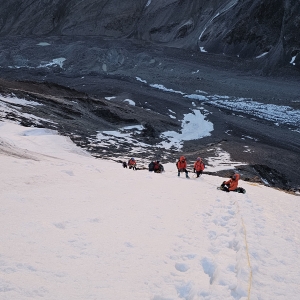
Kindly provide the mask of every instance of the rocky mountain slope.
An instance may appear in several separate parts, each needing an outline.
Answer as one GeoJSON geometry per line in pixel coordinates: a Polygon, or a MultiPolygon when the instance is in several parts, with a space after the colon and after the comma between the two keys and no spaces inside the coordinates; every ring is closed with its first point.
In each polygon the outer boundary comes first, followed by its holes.
{"type": "Polygon", "coordinates": [[[0,1],[0,36],[104,36],[114,38],[133,38],[173,47],[197,50],[249,59],[262,56],[256,66],[267,72],[274,72],[274,68],[280,66],[294,64],[295,68],[300,68],[300,32],[300,2],[296,0],[186,0],[130,0],[126,1],[112,0],[86,0],[82,1],[74,0],[65,1],[59,0],[41,0],[37,1],[25,0],[0,1]]]}
{"type": "MultiPolygon", "coordinates": [[[[0,120],[10,120],[26,126],[35,126],[55,129],[97,157],[107,158],[116,157],[122,159],[132,155],[146,162],[159,157],[166,162],[173,162],[183,153],[191,163],[199,155],[208,161],[214,155],[217,160],[220,150],[229,153],[232,160],[245,163],[240,168],[243,177],[288,190],[299,190],[300,175],[299,164],[300,138],[300,87],[299,82],[300,60],[300,2],[295,0],[224,0],[163,0],[130,0],[126,1],[108,0],[71,0],[67,1],[57,0],[6,0],[0,2],[0,120]],[[170,131],[183,136],[186,115],[194,114],[212,123],[213,129],[206,137],[188,140],[184,137],[183,147],[166,149],[158,146],[165,142],[161,134],[170,131]]],[[[194,133],[201,130],[200,120],[194,133]]]]}

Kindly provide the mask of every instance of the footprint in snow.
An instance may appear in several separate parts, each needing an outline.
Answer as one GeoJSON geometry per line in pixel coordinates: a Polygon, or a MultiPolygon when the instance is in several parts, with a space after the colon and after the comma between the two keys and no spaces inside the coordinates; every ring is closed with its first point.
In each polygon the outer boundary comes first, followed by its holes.
{"type": "Polygon", "coordinates": [[[210,278],[210,284],[212,284],[213,280],[214,273],[216,269],[215,263],[210,259],[206,257],[204,257],[201,261],[202,267],[204,271],[204,273],[208,275],[210,278]]]}
{"type": "Polygon", "coordinates": [[[68,174],[70,176],[74,176],[74,175],[73,171],[67,170],[62,170],[62,172],[68,174]]]}
{"type": "Polygon", "coordinates": [[[185,272],[189,270],[190,268],[187,264],[183,263],[176,263],[175,266],[176,270],[180,271],[181,272],[185,272]]]}

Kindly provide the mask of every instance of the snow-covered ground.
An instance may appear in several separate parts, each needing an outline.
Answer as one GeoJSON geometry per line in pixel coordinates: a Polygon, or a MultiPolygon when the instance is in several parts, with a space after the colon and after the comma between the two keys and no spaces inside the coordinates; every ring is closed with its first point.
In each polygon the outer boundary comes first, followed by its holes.
{"type": "MultiPolygon", "coordinates": [[[[49,300],[72,299],[134,300],[213,299],[270,299],[295,300],[300,298],[300,218],[299,197],[252,183],[239,182],[248,192],[244,194],[220,192],[216,188],[225,178],[204,175],[199,179],[178,178],[174,164],[166,164],[164,174],[154,174],[147,171],[134,171],[122,168],[121,164],[93,158],[76,146],[67,138],[45,129],[26,128],[16,124],[1,122],[0,127],[0,161],[1,165],[0,182],[0,240],[0,300],[45,299],[49,300]]],[[[216,162],[211,168],[218,167],[216,162]]]]}

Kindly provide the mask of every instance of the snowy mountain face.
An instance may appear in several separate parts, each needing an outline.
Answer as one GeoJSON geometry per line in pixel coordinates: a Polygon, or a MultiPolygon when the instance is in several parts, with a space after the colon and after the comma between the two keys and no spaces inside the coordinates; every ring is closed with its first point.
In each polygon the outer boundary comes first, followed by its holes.
{"type": "Polygon", "coordinates": [[[268,70],[276,65],[289,64],[294,57],[295,66],[299,69],[300,56],[298,56],[300,44],[300,38],[298,33],[300,29],[299,17],[300,3],[296,0],[245,0],[241,1],[233,0],[216,0],[212,1],[198,0],[179,1],[172,0],[162,1],[152,0],[126,1],[110,0],[62,1],[56,0],[30,1],[26,0],[20,1],[13,0],[0,2],[0,36],[7,36],[18,35],[25,36],[104,36],[114,38],[131,38],[181,48],[206,51],[210,53],[222,54],[244,58],[254,58],[262,55],[260,65],[268,70]]]}
{"type": "Polygon", "coordinates": [[[238,300],[247,299],[298,300],[300,291],[300,240],[300,171],[299,164],[300,142],[300,41],[299,0],[67,0],[1,0],[0,5],[0,217],[0,299],[90,300],[94,299],[117,300],[238,300]],[[239,186],[246,189],[246,194],[232,192],[226,193],[217,189],[234,171],[240,174],[239,186]],[[178,175],[175,163],[182,154],[186,157],[190,179],[178,175]],[[205,162],[205,170],[199,179],[193,173],[193,164],[199,155],[205,162]],[[159,174],[148,171],[148,163],[159,158],[166,171],[159,174]],[[137,171],[121,167],[132,156],[137,162],[137,171]]]}
{"type": "MultiPolygon", "coordinates": [[[[299,260],[300,210],[299,197],[255,183],[240,180],[240,185],[247,190],[246,194],[219,191],[216,187],[226,178],[204,174],[199,178],[178,178],[173,164],[164,164],[165,172],[158,174],[145,170],[131,171],[112,161],[94,158],[63,136],[52,130],[25,127],[7,122],[0,122],[0,147],[1,231],[0,299],[28,299],[117,300],[237,300],[246,299],[299,300],[300,276],[299,260]]],[[[37,104],[22,102],[28,105],[37,104]]]]}

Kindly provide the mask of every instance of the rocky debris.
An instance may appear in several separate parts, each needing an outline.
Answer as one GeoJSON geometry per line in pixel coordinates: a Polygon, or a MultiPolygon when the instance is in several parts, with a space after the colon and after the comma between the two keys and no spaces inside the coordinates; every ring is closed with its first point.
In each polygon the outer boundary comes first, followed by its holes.
{"type": "MultiPolygon", "coordinates": [[[[3,119],[9,119],[25,126],[43,127],[57,130],[63,135],[69,136],[74,143],[90,152],[94,157],[110,159],[114,158],[125,159],[133,155],[141,162],[141,167],[146,167],[148,162],[159,157],[164,162],[175,162],[181,154],[185,155],[190,163],[199,155],[205,160],[216,155],[216,149],[223,149],[232,155],[233,159],[239,161],[249,161],[248,166],[240,166],[239,170],[242,174],[242,179],[260,183],[286,190],[296,190],[298,182],[297,171],[294,167],[298,156],[297,140],[293,140],[296,153],[287,145],[280,145],[278,149],[279,136],[289,138],[288,132],[284,129],[277,129],[277,139],[267,140],[260,135],[261,142],[253,140],[247,142],[254,151],[246,152],[241,151],[245,144],[244,137],[247,132],[254,137],[260,133],[240,129],[239,124],[231,115],[220,115],[213,118],[215,129],[213,135],[202,139],[186,142],[181,152],[176,149],[168,149],[156,146],[161,142],[160,133],[167,130],[179,131],[181,127],[178,119],[169,118],[169,110],[175,111],[183,104],[182,99],[179,103],[174,96],[167,93],[161,92],[162,101],[156,102],[156,91],[150,91],[147,95],[147,102],[154,110],[142,107],[147,103],[141,103],[141,106],[133,106],[122,100],[107,100],[103,98],[96,98],[70,88],[47,82],[42,83],[32,82],[0,80],[0,94],[8,96],[14,96],[41,104],[37,106],[19,105],[18,111],[9,111],[1,114],[3,119]],[[224,139],[224,133],[228,128],[224,127],[227,122],[232,122],[235,129],[231,134],[224,139]],[[109,131],[122,133],[114,137],[109,131]],[[102,142],[98,140],[97,136],[100,132],[102,136],[102,142]],[[275,159],[278,152],[281,156],[280,160],[275,159]],[[27,117],[33,115],[39,119],[27,117]],[[167,102],[169,109],[164,108],[167,102]],[[265,147],[265,142],[270,145],[265,147]],[[169,100],[175,98],[174,102],[169,100]],[[154,102],[156,106],[151,106],[154,102]]],[[[262,126],[261,130],[265,132],[268,126],[252,121],[256,125],[255,130],[262,126]]],[[[228,177],[230,171],[213,173],[216,175],[228,177]]],[[[188,112],[189,102],[184,102],[187,107],[182,106],[182,111],[188,112]]],[[[247,126],[246,119],[243,119],[243,126],[247,126]]],[[[126,82],[124,90],[129,86],[126,82]]],[[[218,113],[214,111],[212,116],[218,113]]]]}
{"type": "MultiPolygon", "coordinates": [[[[117,131],[123,128],[130,127],[125,131],[133,133],[135,139],[148,144],[149,147],[154,146],[161,141],[160,133],[166,130],[177,130],[181,127],[179,122],[159,113],[139,107],[130,105],[125,102],[115,102],[103,99],[94,98],[57,84],[24,82],[20,81],[14,82],[4,80],[0,80],[0,94],[7,97],[17,97],[40,104],[37,110],[36,106],[18,104],[19,110],[15,111],[3,112],[2,118],[16,121],[22,125],[28,127],[32,126],[41,127],[58,130],[61,134],[69,136],[76,144],[88,150],[96,157],[111,157],[115,155],[123,155],[122,152],[128,151],[133,146],[130,141],[122,141],[122,138],[116,137],[116,143],[108,147],[97,141],[97,133],[104,131],[117,131]],[[135,126],[141,127],[140,133],[135,130],[135,126]],[[34,119],[29,117],[34,115],[34,119]]],[[[109,139],[113,139],[110,136],[104,133],[109,139]]]]}
{"type": "MultiPolygon", "coordinates": [[[[116,129],[122,126],[131,125],[135,125],[146,124],[145,132],[151,128],[153,132],[157,131],[156,138],[163,128],[175,129],[179,127],[179,123],[163,115],[155,113],[150,110],[143,110],[142,108],[130,105],[124,102],[116,102],[90,97],[85,94],[63,86],[46,82],[42,83],[17,81],[19,82],[7,81],[2,79],[0,82],[0,94],[8,96],[16,95],[15,96],[43,104],[38,110],[29,106],[23,106],[23,111],[27,113],[34,113],[39,117],[44,118],[65,128],[73,123],[82,123],[83,128],[85,121],[91,130],[104,130],[109,128],[116,129]],[[154,120],[151,126],[148,124],[154,120]]],[[[151,137],[154,137],[152,132],[151,137]]]]}
{"type": "MultiPolygon", "coordinates": [[[[0,37],[17,36],[55,37],[62,36],[77,37],[100,36],[118,39],[134,39],[173,47],[227,55],[234,57],[238,56],[243,59],[256,58],[256,67],[267,72],[275,72],[279,66],[292,64],[296,68],[300,69],[300,39],[298,34],[300,27],[299,17],[300,3],[296,0],[246,0],[242,1],[232,0],[222,0],[206,1],[202,0],[174,1],[152,1],[146,0],[136,1],[130,0],[121,2],[117,0],[87,0],[78,2],[77,0],[61,1],[47,1],[12,0],[0,2],[0,37]]],[[[109,54],[118,64],[122,64],[126,56],[125,52],[112,50],[109,54]]],[[[19,64],[24,62],[21,57],[15,57],[19,64]]],[[[82,51],[82,59],[87,54],[82,51]]]]}

